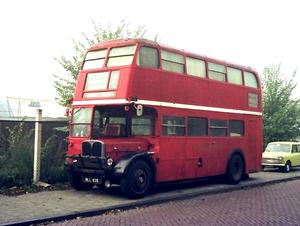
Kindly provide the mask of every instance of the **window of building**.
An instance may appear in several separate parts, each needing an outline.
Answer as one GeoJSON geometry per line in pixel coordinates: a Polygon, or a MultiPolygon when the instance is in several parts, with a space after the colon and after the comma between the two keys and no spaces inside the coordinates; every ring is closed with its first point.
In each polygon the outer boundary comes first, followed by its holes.
{"type": "Polygon", "coordinates": [[[132,135],[136,136],[143,135],[153,135],[154,133],[154,121],[152,116],[134,116],[132,119],[131,127],[131,131],[132,135]]]}
{"type": "Polygon", "coordinates": [[[240,120],[230,120],[229,123],[229,134],[230,136],[239,137],[244,136],[244,121],[240,120]]]}
{"type": "Polygon", "coordinates": [[[258,83],[256,77],[253,73],[249,72],[244,72],[245,85],[249,87],[256,88],[258,88],[258,83]]]}
{"type": "Polygon", "coordinates": [[[91,51],[86,54],[84,62],[82,68],[83,70],[99,68],[102,68],[104,63],[107,52],[107,49],[103,49],[101,50],[91,51]]]}
{"type": "Polygon", "coordinates": [[[112,48],[109,53],[108,58],[107,67],[117,66],[121,66],[130,65],[132,62],[134,55],[136,47],[137,46],[131,45],[133,46],[129,46],[112,48]]]}
{"type": "Polygon", "coordinates": [[[207,136],[208,134],[208,120],[206,118],[188,117],[188,136],[207,136]]]}
{"type": "Polygon", "coordinates": [[[229,67],[227,69],[228,78],[228,82],[233,84],[242,85],[243,83],[242,75],[242,71],[241,70],[229,67]]]}
{"type": "Polygon", "coordinates": [[[137,65],[145,67],[156,68],[160,67],[159,66],[158,50],[156,48],[146,47],[141,47],[139,53],[137,60],[137,65]]]}
{"type": "Polygon", "coordinates": [[[210,121],[210,135],[213,136],[227,136],[227,132],[228,124],[226,120],[219,120],[213,119],[211,120],[210,121]]]}
{"type": "Polygon", "coordinates": [[[161,54],[162,62],[162,67],[164,70],[181,73],[184,73],[184,56],[183,56],[179,54],[174,53],[162,50],[161,54]]]}
{"type": "Polygon", "coordinates": [[[163,116],[162,127],[162,134],[166,136],[184,136],[185,134],[185,118],[183,117],[167,116],[163,116]]]}
{"type": "Polygon", "coordinates": [[[201,60],[189,57],[187,57],[186,60],[187,74],[200,77],[206,77],[206,71],[205,62],[201,60]]]}
{"type": "Polygon", "coordinates": [[[209,78],[214,80],[221,81],[225,82],[226,78],[226,67],[223,65],[212,63],[208,63],[208,74],[209,78]]]}
{"type": "Polygon", "coordinates": [[[248,106],[251,107],[258,107],[258,95],[253,93],[249,93],[248,96],[248,106]]]}

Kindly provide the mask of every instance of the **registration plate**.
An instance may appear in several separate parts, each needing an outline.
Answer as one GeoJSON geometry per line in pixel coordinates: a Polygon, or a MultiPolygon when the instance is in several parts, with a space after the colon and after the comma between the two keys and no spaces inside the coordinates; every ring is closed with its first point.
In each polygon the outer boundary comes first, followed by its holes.
{"type": "Polygon", "coordinates": [[[84,177],[84,182],[87,183],[101,184],[102,183],[102,179],[100,178],[88,177],[84,177]]]}

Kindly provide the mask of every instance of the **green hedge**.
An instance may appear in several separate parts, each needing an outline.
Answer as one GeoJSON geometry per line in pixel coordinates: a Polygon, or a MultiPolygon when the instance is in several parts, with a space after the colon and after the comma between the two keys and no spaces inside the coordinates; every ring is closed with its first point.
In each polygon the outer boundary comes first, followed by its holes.
{"type": "MultiPolygon", "coordinates": [[[[1,133],[1,141],[6,145],[0,144],[0,189],[16,186],[27,186],[32,184],[33,172],[34,135],[34,129],[28,129],[22,122],[10,127],[6,127],[4,132],[1,133]]],[[[41,180],[51,184],[59,182],[63,182],[68,180],[63,168],[64,154],[66,147],[66,142],[64,138],[67,136],[66,132],[53,129],[50,137],[46,138],[44,144],[42,144],[41,157],[41,180]]]]}

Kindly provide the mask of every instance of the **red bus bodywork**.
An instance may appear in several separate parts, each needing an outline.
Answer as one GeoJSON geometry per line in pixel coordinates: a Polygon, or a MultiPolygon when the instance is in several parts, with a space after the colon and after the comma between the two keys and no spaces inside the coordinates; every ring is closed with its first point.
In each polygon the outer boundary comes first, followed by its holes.
{"type": "MultiPolygon", "coordinates": [[[[69,145],[66,166],[70,175],[76,174],[85,184],[102,183],[107,180],[107,185],[114,183],[126,183],[132,164],[136,161],[143,161],[148,165],[146,170],[151,170],[151,185],[155,182],[163,182],[190,179],[218,175],[227,175],[232,156],[239,155],[243,162],[243,175],[259,171],[261,167],[262,141],[262,114],[261,85],[257,73],[250,68],[237,65],[161,45],[151,41],[138,39],[130,39],[105,42],[91,47],[88,52],[106,49],[103,63],[96,68],[88,69],[82,69],[79,74],[76,88],[73,99],[73,112],[78,109],[92,109],[86,111],[91,120],[85,124],[91,128],[83,136],[72,133],[73,118],[70,127],[69,145]],[[123,115],[126,120],[126,135],[122,137],[107,136],[103,137],[93,135],[95,124],[95,108],[103,115],[111,111],[113,115],[124,111],[123,115]],[[144,110],[150,112],[149,116],[153,117],[153,131],[148,135],[138,130],[139,135],[134,135],[132,131],[136,128],[142,129],[144,125],[133,126],[133,120],[127,126],[127,117],[136,117],[136,109],[138,105],[143,105],[144,110]],[[111,49],[124,46],[135,46],[131,64],[120,66],[107,66],[111,49]],[[94,88],[87,90],[88,75],[95,73],[95,76],[108,76],[108,81],[113,79],[112,71],[117,71],[118,77],[117,87],[110,89],[109,85],[99,90],[94,88]],[[183,73],[174,72],[163,69],[162,50],[183,56],[183,73]],[[151,68],[138,64],[139,50],[144,47],[154,48],[158,54],[158,68],[151,68]],[[187,58],[191,58],[204,61],[205,77],[194,76],[187,73],[187,58]],[[201,136],[191,134],[196,127],[192,126],[191,133],[188,122],[196,118],[203,119],[208,125],[201,136]],[[217,70],[215,74],[224,76],[224,82],[209,78],[209,64],[226,67],[224,75],[217,70]],[[242,81],[238,84],[229,82],[229,73],[230,67],[242,72],[242,81]],[[98,156],[101,160],[95,160],[95,156],[91,159],[94,142],[100,142],[101,146],[106,151],[98,156]],[[256,79],[256,87],[246,86],[246,73],[251,73],[256,79]],[[241,123],[240,129],[235,129],[235,122],[241,123]],[[83,154],[84,143],[88,149],[87,154],[83,154]],[[231,122],[234,130],[241,131],[237,133],[230,131],[231,122]],[[176,135],[172,136],[175,130],[180,131],[176,135]],[[76,167],[77,162],[82,162],[81,166],[76,167]],[[219,121],[225,125],[218,126],[219,121]],[[106,165],[109,158],[110,164],[106,165]],[[180,121],[182,125],[176,125],[180,121]]],[[[141,197],[147,193],[141,194],[132,194],[128,197],[141,197]]],[[[100,121],[104,124],[106,117],[102,117],[100,121]]]]}

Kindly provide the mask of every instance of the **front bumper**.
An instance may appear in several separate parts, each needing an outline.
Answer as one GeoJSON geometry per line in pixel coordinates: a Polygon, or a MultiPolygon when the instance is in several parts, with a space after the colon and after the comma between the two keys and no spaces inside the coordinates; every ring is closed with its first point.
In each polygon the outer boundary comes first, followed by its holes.
{"type": "Polygon", "coordinates": [[[70,155],[66,156],[64,167],[66,172],[71,173],[77,173],[83,175],[89,175],[98,176],[105,179],[109,177],[112,169],[112,166],[108,166],[106,163],[106,158],[97,157],[91,156],[78,156],[80,155],[74,156],[68,156],[70,155]]]}
{"type": "Polygon", "coordinates": [[[285,163],[283,159],[279,160],[278,158],[263,158],[262,161],[262,166],[272,167],[272,166],[276,167],[280,167],[285,165],[285,163]]]}
{"type": "Polygon", "coordinates": [[[278,167],[285,166],[285,164],[281,164],[277,163],[278,164],[273,163],[275,164],[267,163],[262,163],[262,166],[269,167],[278,167]]]}

